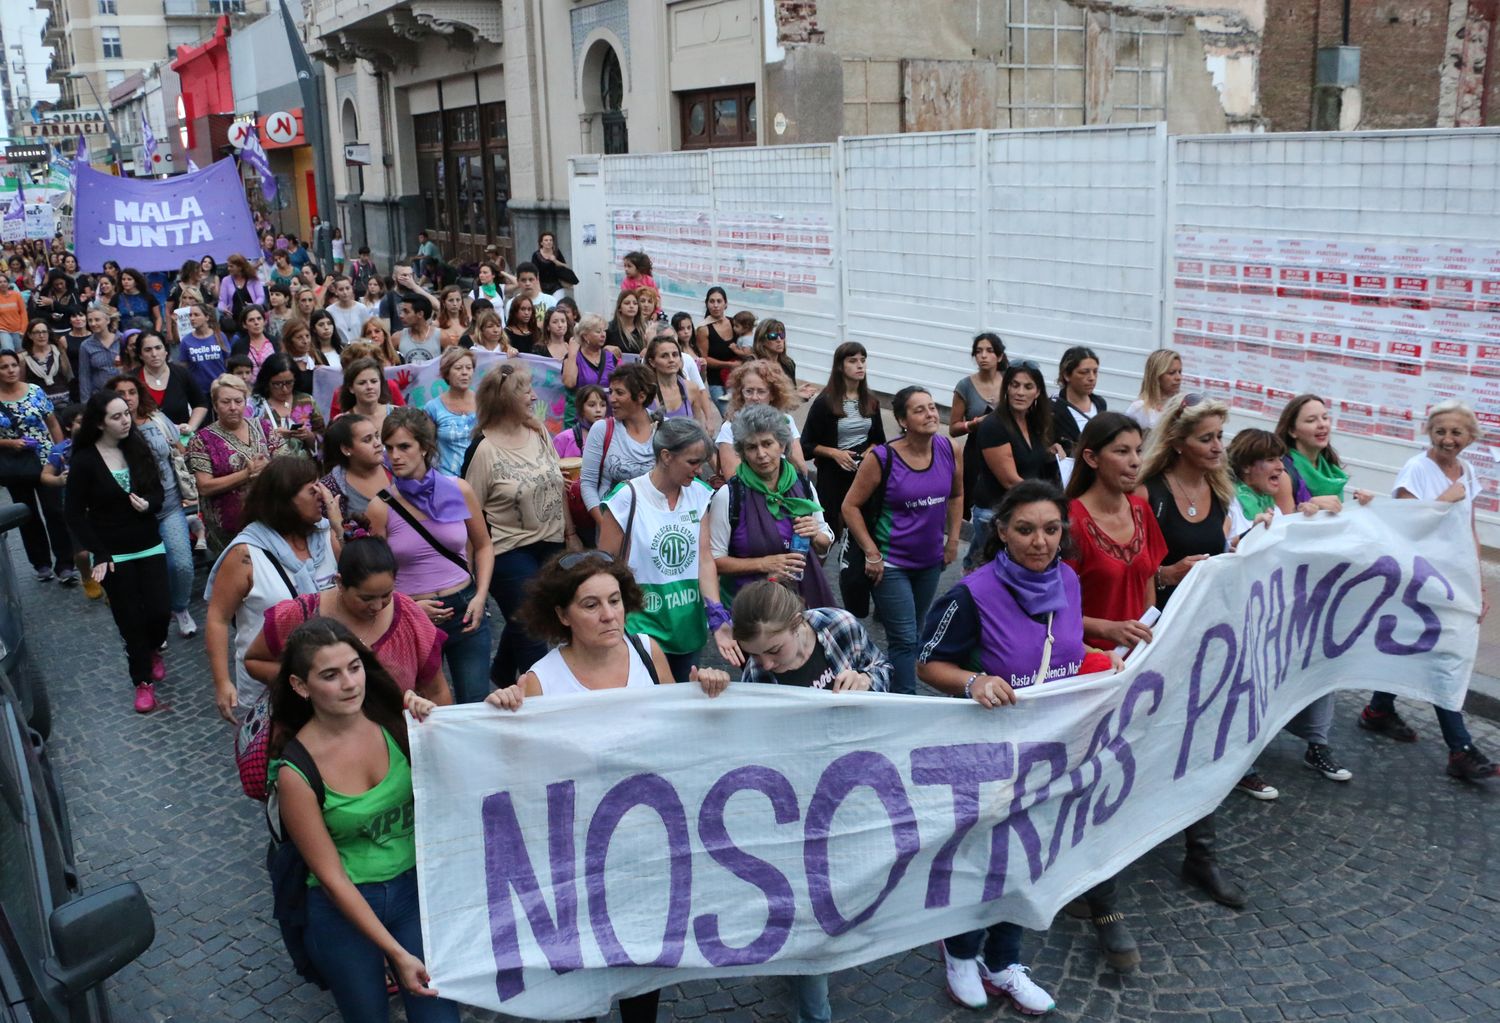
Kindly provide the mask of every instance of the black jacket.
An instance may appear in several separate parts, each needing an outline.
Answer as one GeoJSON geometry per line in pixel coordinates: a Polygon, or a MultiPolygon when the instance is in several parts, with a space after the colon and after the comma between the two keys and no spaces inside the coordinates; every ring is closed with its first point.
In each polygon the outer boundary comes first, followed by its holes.
{"type": "MultiPolygon", "coordinates": [[[[800,437],[804,459],[811,462],[814,458],[814,449],[819,446],[834,448],[838,446],[838,431],[839,419],[828,406],[822,393],[812,399],[800,437]]],[[[866,442],[857,450],[862,453],[873,445],[886,443],[882,412],[878,405],[871,416],[871,426],[866,442]]]]}
{"type": "Polygon", "coordinates": [[[73,449],[65,495],[65,511],[68,524],[82,547],[93,554],[96,563],[113,559],[113,555],[140,552],[157,546],[161,541],[156,517],[163,505],[164,495],[161,480],[153,462],[147,472],[132,472],[132,491],[147,501],[148,509],[140,513],[132,507],[127,492],[117,484],[95,446],[90,444],[73,449]]]}
{"type": "MultiPolygon", "coordinates": [[[[1053,440],[1061,445],[1069,456],[1075,455],[1074,447],[1081,434],[1081,430],[1070,411],[1064,392],[1059,394],[1053,401],[1053,440]]],[[[1096,415],[1107,410],[1107,404],[1103,397],[1096,393],[1091,397],[1096,415]]]]}

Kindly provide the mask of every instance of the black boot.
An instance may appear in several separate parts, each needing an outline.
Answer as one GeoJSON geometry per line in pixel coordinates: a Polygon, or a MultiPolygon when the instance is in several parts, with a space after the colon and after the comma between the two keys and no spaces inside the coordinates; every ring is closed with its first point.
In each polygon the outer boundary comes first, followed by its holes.
{"type": "Polygon", "coordinates": [[[1244,891],[1221,872],[1216,860],[1216,830],[1213,813],[1185,829],[1184,833],[1186,850],[1182,871],[1184,879],[1199,886],[1217,902],[1235,909],[1244,909],[1247,900],[1244,891]]]}
{"type": "Polygon", "coordinates": [[[1131,972],[1140,964],[1141,958],[1138,947],[1125,922],[1125,916],[1118,908],[1116,879],[1110,878],[1084,894],[1084,899],[1090,911],[1092,922],[1096,930],[1102,951],[1109,966],[1122,973],[1131,972]]]}

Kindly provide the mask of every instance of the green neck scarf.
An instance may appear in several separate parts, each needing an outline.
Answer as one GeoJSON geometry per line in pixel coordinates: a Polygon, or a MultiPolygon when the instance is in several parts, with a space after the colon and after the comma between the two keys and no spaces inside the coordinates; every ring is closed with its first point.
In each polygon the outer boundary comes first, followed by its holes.
{"type": "Polygon", "coordinates": [[[1270,511],[1275,505],[1274,496],[1262,494],[1243,483],[1236,483],[1236,495],[1240,506],[1247,518],[1252,519],[1263,512],[1270,511]]]}
{"type": "Polygon", "coordinates": [[[1327,496],[1342,497],[1349,478],[1348,473],[1341,468],[1330,463],[1321,453],[1315,466],[1300,451],[1293,447],[1290,453],[1293,465],[1303,480],[1311,496],[1316,497],[1327,496]]]}
{"type": "Polygon", "coordinates": [[[482,284],[479,288],[480,292],[487,298],[492,299],[496,297],[498,293],[498,287],[493,283],[489,284],[482,284]]]}
{"type": "Polygon", "coordinates": [[[794,496],[788,496],[788,492],[796,482],[796,471],[784,457],[780,464],[780,473],[773,490],[742,460],[736,471],[736,476],[752,491],[764,496],[767,508],[774,519],[812,515],[822,511],[821,505],[815,501],[794,496]]]}

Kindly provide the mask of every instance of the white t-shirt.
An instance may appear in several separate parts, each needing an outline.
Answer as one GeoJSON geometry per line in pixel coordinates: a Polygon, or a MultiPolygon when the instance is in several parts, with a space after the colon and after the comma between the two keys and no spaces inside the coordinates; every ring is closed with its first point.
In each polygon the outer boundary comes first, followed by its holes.
{"type": "MultiPolygon", "coordinates": [[[[721,427],[715,440],[715,444],[727,444],[733,446],[733,434],[731,421],[726,420],[721,427]]],[[[791,414],[784,414],[790,431],[792,443],[796,443],[800,438],[800,432],[791,414]]]]}
{"type": "MultiPolygon", "coordinates": [[[[582,684],[568,666],[562,654],[563,647],[554,648],[529,670],[536,675],[543,695],[567,695],[597,691],[582,684]]],[[[629,652],[629,674],[624,688],[647,687],[654,685],[643,661],[632,645],[629,652]]],[[[637,636],[649,656],[652,640],[650,636],[643,634],[637,636]]]]}
{"type": "MultiPolygon", "coordinates": [[[[1425,451],[1410,458],[1399,472],[1392,488],[1392,495],[1396,496],[1399,490],[1404,489],[1420,500],[1436,500],[1454,483],[1425,451]]],[[[1464,485],[1465,497],[1461,503],[1472,511],[1472,505],[1480,489],[1476,472],[1472,465],[1460,457],[1458,463],[1461,469],[1460,481],[1464,485]]]]}
{"type": "Polygon", "coordinates": [[[336,303],[326,308],[334,321],[342,341],[346,344],[359,338],[361,329],[366,321],[375,315],[374,308],[355,302],[347,311],[336,303]]]}

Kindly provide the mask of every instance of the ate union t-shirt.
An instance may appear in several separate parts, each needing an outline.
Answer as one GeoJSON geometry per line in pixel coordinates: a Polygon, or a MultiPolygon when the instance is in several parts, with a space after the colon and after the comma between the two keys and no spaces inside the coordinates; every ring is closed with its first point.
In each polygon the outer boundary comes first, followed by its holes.
{"type": "MultiPolygon", "coordinates": [[[[1074,551],[1067,563],[1079,576],[1083,616],[1111,621],[1137,621],[1154,603],[1154,590],[1147,587],[1168,552],[1158,523],[1145,498],[1128,496],[1134,527],[1132,537],[1122,544],[1103,531],[1079,498],[1070,502],[1069,525],[1074,551]]],[[[1116,644],[1099,636],[1085,635],[1084,641],[1091,648],[1109,650],[1116,644]]]]}

